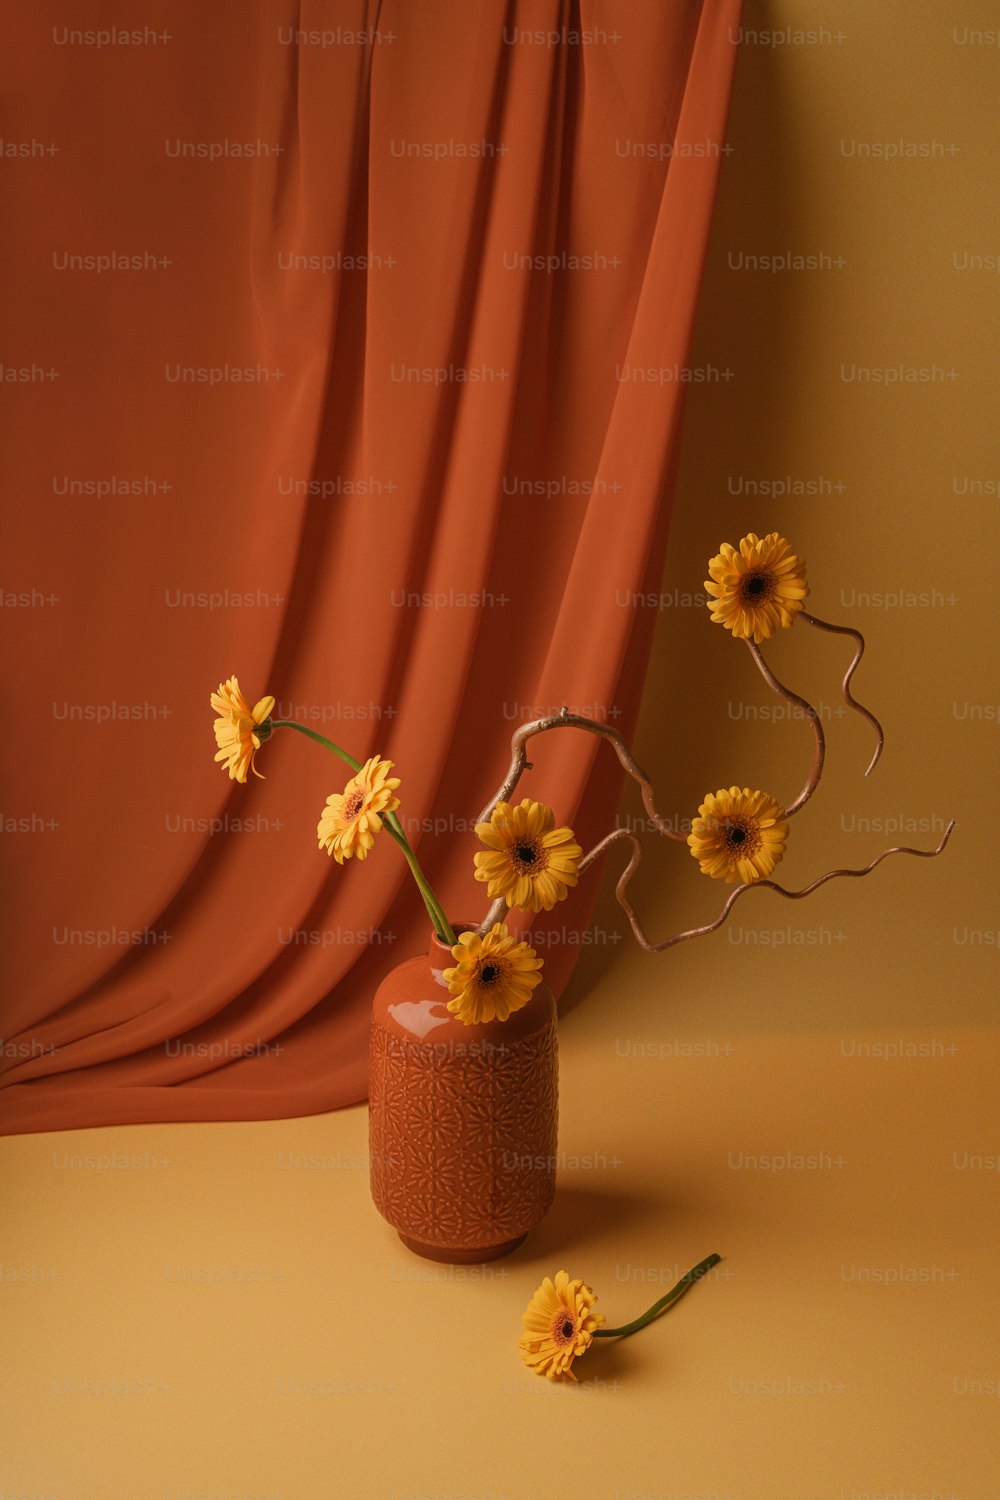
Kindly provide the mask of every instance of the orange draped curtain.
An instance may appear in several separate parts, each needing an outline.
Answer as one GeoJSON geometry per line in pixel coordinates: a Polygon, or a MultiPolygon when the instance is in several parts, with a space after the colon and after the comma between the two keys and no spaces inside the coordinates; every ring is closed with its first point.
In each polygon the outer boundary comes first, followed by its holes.
{"type": "MultiPolygon", "coordinates": [[[[666,541],[691,330],[724,136],[739,19],[738,0],[474,0],[274,0],[128,5],[107,0],[72,9],[42,0],[9,16],[2,171],[6,218],[2,401],[6,512],[3,850],[6,869],[0,1124],[6,1133],[149,1121],[267,1118],[321,1112],[365,1098],[369,1000],[387,968],[427,946],[428,919],[396,845],[381,839],[367,862],[338,866],[317,849],[315,827],[325,799],[350,773],[299,734],[278,730],[257,757],[265,779],[233,784],[215,764],[209,695],[225,677],[364,757],[378,752],[396,763],[405,827],[453,920],[479,920],[485,899],[472,875],[473,821],[504,775],[515,724],[563,704],[629,731],[637,711],[666,541]]],[[[518,791],[545,799],[588,846],[613,825],[621,781],[612,750],[573,730],[532,742],[533,768],[518,791]]],[[[569,976],[596,887],[591,874],[567,903],[534,922],[556,992],[569,976]]]]}

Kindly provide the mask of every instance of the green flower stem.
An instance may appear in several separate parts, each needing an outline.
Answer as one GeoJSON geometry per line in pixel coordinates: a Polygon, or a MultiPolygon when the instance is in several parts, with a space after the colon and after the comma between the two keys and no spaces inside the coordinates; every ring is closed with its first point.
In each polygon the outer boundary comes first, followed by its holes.
{"type": "Polygon", "coordinates": [[[342,759],[356,772],[360,770],[362,763],[358,761],[345,750],[327,738],[318,733],[295,721],[270,719],[263,722],[269,723],[272,729],[279,727],[290,727],[319,743],[342,759]]]}
{"type": "MultiPolygon", "coordinates": [[[[456,943],[456,936],[433,889],[423,872],[400,824],[394,812],[382,815],[388,832],[401,848],[417,884],[429,914],[437,936],[452,946],[456,943]]],[[[273,729],[279,727],[290,727],[314,740],[342,759],[357,773],[363,765],[341,747],[322,735],[295,721],[270,719],[265,721],[273,729]]]]}
{"type": "Polygon", "coordinates": [[[385,824],[388,831],[400,845],[423,898],[438,937],[450,946],[454,946],[457,941],[455,933],[448,920],[439,901],[422,870],[394,814],[385,814],[385,824]]]}
{"type": "Polygon", "coordinates": [[[613,1329],[601,1328],[594,1331],[593,1338],[627,1337],[648,1324],[684,1295],[696,1281],[722,1259],[718,1254],[713,1253],[684,1275],[669,1292],[646,1312],[629,1324],[613,1329]]]}

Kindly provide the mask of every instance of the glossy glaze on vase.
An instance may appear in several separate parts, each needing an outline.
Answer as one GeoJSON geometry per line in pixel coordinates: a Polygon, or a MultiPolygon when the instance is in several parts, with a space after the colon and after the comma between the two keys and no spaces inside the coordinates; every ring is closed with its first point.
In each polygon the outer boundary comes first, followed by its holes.
{"type": "Polygon", "coordinates": [[[528,1004],[506,1020],[466,1026],[446,1009],[450,995],[441,972],[454,962],[449,947],[434,940],[429,955],[403,963],[382,982],[373,1002],[369,1109],[371,1189],[376,1206],[408,1247],[427,1258],[457,1263],[489,1260],[512,1251],[545,1214],[554,1196],[557,1135],[557,1045],[555,1000],[544,981],[536,987],[528,1004]]]}

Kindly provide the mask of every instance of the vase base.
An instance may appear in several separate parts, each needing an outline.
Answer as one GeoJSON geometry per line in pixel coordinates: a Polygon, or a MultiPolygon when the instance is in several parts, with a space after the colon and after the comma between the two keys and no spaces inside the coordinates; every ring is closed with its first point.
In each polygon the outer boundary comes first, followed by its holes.
{"type": "Polygon", "coordinates": [[[438,1262],[457,1264],[476,1264],[491,1261],[502,1257],[516,1250],[527,1237],[526,1233],[492,1246],[471,1249],[433,1245],[397,1231],[399,1239],[410,1250],[423,1258],[438,1262]]]}

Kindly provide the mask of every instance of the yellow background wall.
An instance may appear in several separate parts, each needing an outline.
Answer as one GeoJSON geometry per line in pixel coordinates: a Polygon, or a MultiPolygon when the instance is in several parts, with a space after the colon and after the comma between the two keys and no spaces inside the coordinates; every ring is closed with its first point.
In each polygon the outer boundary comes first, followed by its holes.
{"type": "MultiPolygon", "coordinates": [[[[988,5],[811,5],[790,3],[748,4],[721,187],[691,368],[721,375],[691,386],[681,470],[655,644],[635,752],[657,785],[659,810],[690,818],[706,792],[739,781],[788,801],[803,783],[811,758],[811,734],[764,685],[745,649],[711,621],[701,601],[708,557],[750,531],[779,530],[808,561],[813,614],[863,630],[869,644],[852,689],[884,722],[887,749],[872,776],[864,780],[873,734],[861,717],[843,711],[837,687],[853,643],[800,625],[764,647],[776,675],[819,707],[827,736],[827,769],[819,792],[794,821],[778,880],[798,888],[829,868],[861,865],[892,844],[934,847],[951,816],[959,827],[939,862],[892,859],[863,881],[834,882],[798,904],[761,891],[740,900],[726,929],[654,959],[611,946],[618,978],[656,962],[669,1015],[682,995],[702,1022],[783,1030],[996,1017],[1000,924],[988,858],[996,836],[1000,617],[992,578],[1000,497],[997,433],[998,177],[996,107],[1000,77],[1000,12],[988,5]],[[811,257],[816,269],[748,270],[758,257],[811,257]],[[817,39],[766,46],[764,38],[791,34],[817,39]]],[[[728,889],[701,876],[684,847],[662,843],[630,887],[653,938],[714,918],[728,889]]],[[[607,876],[597,926],[619,921],[607,876]]],[[[622,803],[622,818],[642,814],[633,788],[622,803]]],[[[573,992],[588,988],[588,962],[573,992]]]]}

